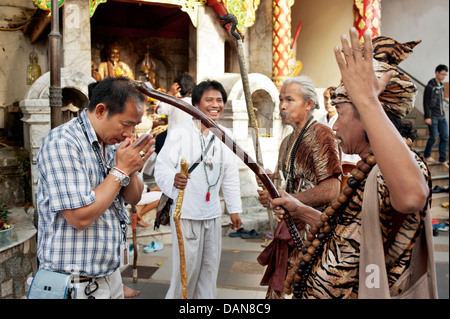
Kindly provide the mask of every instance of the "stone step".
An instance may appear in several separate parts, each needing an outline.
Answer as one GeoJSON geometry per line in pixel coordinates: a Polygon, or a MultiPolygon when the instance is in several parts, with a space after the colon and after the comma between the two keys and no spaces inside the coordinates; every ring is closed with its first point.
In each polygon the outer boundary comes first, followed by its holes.
{"type": "Polygon", "coordinates": [[[404,118],[404,120],[411,121],[415,127],[416,125],[416,116],[412,115],[406,115],[404,118]]]}
{"type": "MultiPolygon", "coordinates": [[[[432,157],[437,160],[439,159],[439,148],[437,146],[433,146],[431,152],[431,157],[432,157]]],[[[424,156],[423,155],[425,148],[426,147],[416,147],[414,148],[420,155],[424,156]]],[[[447,161],[449,158],[449,150],[447,147],[447,161]]]]}
{"type": "Polygon", "coordinates": [[[429,135],[428,126],[426,125],[417,125],[416,127],[418,135],[421,136],[427,136],[429,135]]]}
{"type": "Polygon", "coordinates": [[[449,185],[449,174],[444,174],[446,175],[438,175],[432,176],[432,187],[433,187],[437,185],[443,188],[447,188],[449,185]]]}
{"type": "MultiPolygon", "coordinates": [[[[427,164],[432,175],[444,175],[449,172],[448,168],[438,162],[433,162],[435,163],[427,163],[427,164]]],[[[448,161],[447,162],[448,164],[448,161]]]]}
{"type": "MultiPolygon", "coordinates": [[[[414,147],[423,148],[425,148],[428,140],[429,136],[421,136],[417,138],[414,143],[414,147]]],[[[433,145],[438,146],[439,142],[439,138],[438,138],[435,143],[435,144],[433,145]]]]}
{"type": "Polygon", "coordinates": [[[431,215],[432,219],[444,220],[448,220],[449,218],[449,210],[448,208],[444,208],[440,206],[432,206],[431,209],[431,215]]]}
{"type": "Polygon", "coordinates": [[[442,203],[449,202],[449,193],[445,192],[441,192],[443,193],[433,193],[432,196],[432,207],[441,207],[442,203]]]}

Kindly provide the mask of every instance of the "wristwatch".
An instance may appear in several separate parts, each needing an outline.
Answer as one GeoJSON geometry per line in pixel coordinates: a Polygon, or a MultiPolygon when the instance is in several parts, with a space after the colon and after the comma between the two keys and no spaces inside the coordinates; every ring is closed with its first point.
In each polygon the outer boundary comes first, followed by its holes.
{"type": "Polygon", "coordinates": [[[115,181],[119,181],[120,185],[123,187],[127,186],[128,185],[130,181],[130,177],[124,172],[115,167],[110,170],[110,174],[114,175],[116,177],[115,181]]]}

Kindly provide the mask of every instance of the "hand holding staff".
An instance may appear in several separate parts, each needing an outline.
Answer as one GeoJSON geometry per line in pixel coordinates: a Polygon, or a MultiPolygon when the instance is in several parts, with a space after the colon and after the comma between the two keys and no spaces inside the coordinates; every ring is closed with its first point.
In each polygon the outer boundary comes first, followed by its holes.
{"type": "MultiPolygon", "coordinates": [[[[177,199],[174,213],[173,217],[175,224],[180,256],[180,269],[182,289],[182,299],[188,299],[187,292],[187,282],[186,265],[185,258],[184,245],[181,228],[180,224],[181,210],[184,194],[184,188],[180,188],[177,199]]],[[[181,160],[181,166],[180,173],[186,175],[188,174],[189,163],[183,157],[181,160]]]]}

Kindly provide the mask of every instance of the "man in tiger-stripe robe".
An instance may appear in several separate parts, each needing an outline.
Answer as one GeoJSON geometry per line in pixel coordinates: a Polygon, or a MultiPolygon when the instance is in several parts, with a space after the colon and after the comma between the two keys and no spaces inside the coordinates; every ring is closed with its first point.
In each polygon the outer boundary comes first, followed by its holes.
{"type": "MultiPolygon", "coordinates": [[[[342,82],[337,88],[333,97],[339,116],[333,128],[345,153],[358,154],[362,157],[372,151],[378,166],[374,171],[374,179],[363,178],[338,213],[337,224],[329,237],[323,244],[323,250],[313,261],[304,285],[294,295],[298,298],[437,298],[434,268],[429,205],[431,197],[430,176],[427,166],[419,156],[409,149],[417,133],[410,122],[403,122],[402,118],[412,110],[417,89],[408,76],[395,67],[411,54],[412,50],[420,41],[401,43],[386,37],[373,38],[373,53],[371,35],[366,32],[362,51],[356,29],[352,28],[350,32],[351,48],[347,36],[341,37],[342,49],[335,47],[336,59],[342,75],[342,82]],[[379,207],[378,212],[373,207],[363,210],[363,206],[369,200],[369,195],[379,207]],[[368,273],[375,265],[379,271],[368,281],[368,273]],[[374,216],[375,221],[367,225],[367,216],[374,216]],[[371,185],[375,193],[365,191],[371,185]],[[365,263],[366,258],[372,258],[372,263],[365,263]],[[373,259],[376,250],[377,258],[373,259]]],[[[281,198],[271,200],[270,204],[277,216],[281,218],[284,213],[281,206],[288,210],[293,218],[309,223],[319,218],[321,212],[300,202],[285,192],[280,191],[281,198]]]]}
{"type": "MultiPolygon", "coordinates": [[[[304,76],[290,78],[284,82],[280,92],[280,115],[282,119],[282,123],[292,125],[294,131],[284,138],[280,146],[277,166],[274,176],[276,185],[278,179],[286,180],[286,190],[301,201],[319,209],[323,209],[337,197],[340,187],[339,178],[342,172],[340,160],[340,153],[337,141],[332,130],[328,126],[315,122],[311,114],[318,106],[318,98],[312,81],[304,76]]],[[[261,284],[269,286],[267,298],[281,298],[285,296],[284,287],[287,271],[292,267],[292,263],[297,259],[298,251],[294,245],[284,222],[279,223],[274,235],[274,239],[258,258],[259,264],[268,265],[261,284]]],[[[263,205],[267,204],[267,191],[259,191],[260,201],[263,205]]],[[[297,227],[301,235],[305,235],[305,223],[299,223],[297,227]]]]}

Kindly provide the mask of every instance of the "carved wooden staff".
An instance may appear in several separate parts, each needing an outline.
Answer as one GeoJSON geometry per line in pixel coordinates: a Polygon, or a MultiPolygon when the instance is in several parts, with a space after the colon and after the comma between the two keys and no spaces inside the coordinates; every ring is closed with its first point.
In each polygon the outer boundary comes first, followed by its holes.
{"type": "MultiPolygon", "coordinates": [[[[174,212],[173,217],[175,225],[178,242],[180,259],[180,270],[182,289],[182,299],[188,299],[187,290],[187,280],[186,267],[185,256],[184,245],[180,223],[181,211],[184,195],[184,189],[179,189],[178,195],[174,212]]],[[[186,175],[188,174],[189,165],[185,158],[182,158],[180,164],[181,166],[180,173],[186,175]]]]}
{"type": "Polygon", "coordinates": [[[134,205],[131,206],[132,214],[132,226],[133,246],[134,251],[133,260],[133,282],[136,283],[138,278],[137,263],[138,254],[137,241],[137,216],[136,209],[134,205]]]}
{"type": "MultiPolygon", "coordinates": [[[[184,101],[168,94],[157,91],[149,87],[143,82],[131,80],[130,81],[131,86],[140,92],[155,99],[168,103],[191,115],[198,120],[216,136],[240,158],[257,176],[260,179],[272,198],[279,198],[280,195],[273,184],[271,180],[263,169],[229,136],[212,120],[196,108],[184,101]]],[[[297,248],[301,250],[303,246],[303,242],[300,236],[293,220],[286,208],[282,207],[285,212],[284,218],[290,234],[297,248]]]]}
{"type": "MultiPolygon", "coordinates": [[[[236,30],[238,22],[237,18],[233,15],[228,13],[224,15],[219,11],[219,17],[223,22],[223,26],[234,39],[238,57],[243,88],[249,120],[252,129],[251,131],[255,152],[256,161],[259,166],[264,167],[263,162],[261,148],[259,141],[258,130],[258,124],[252,100],[249,83],[248,72],[246,65],[242,39],[240,34],[236,30]],[[229,30],[227,27],[229,25],[229,30]]],[[[268,206],[267,209],[270,229],[274,235],[275,229],[275,225],[273,215],[270,208],[268,206]]],[[[221,6],[224,6],[223,2],[221,6]]]]}

